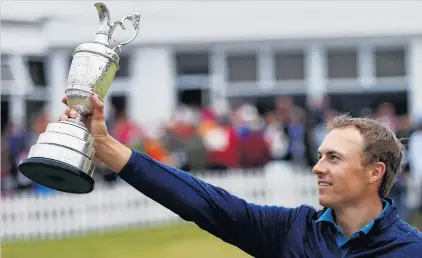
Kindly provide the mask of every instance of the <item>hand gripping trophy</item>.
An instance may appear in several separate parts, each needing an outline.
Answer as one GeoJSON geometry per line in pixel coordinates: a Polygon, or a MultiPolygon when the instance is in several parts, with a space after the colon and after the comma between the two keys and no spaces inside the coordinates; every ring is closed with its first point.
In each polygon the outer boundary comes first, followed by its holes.
{"type": "Polygon", "coordinates": [[[140,14],[136,13],[124,17],[119,21],[111,23],[109,11],[105,5],[97,2],[95,6],[98,12],[100,23],[99,29],[93,42],[80,44],[74,52],[66,87],[67,105],[78,112],[77,118],[59,122],[50,123],[45,132],[40,135],[36,144],[31,147],[28,157],[20,162],[18,168],[21,173],[38,184],[60,191],[70,193],[90,193],[94,188],[94,181],[92,177],[95,167],[94,163],[95,151],[93,147],[94,139],[85,126],[83,122],[86,116],[92,114],[93,110],[91,103],[91,98],[94,93],[103,101],[119,68],[119,55],[116,53],[121,51],[121,46],[128,44],[135,39],[139,31],[140,14]],[[131,21],[135,29],[134,35],[125,43],[111,42],[112,35],[117,26],[125,29],[124,23],[125,19],[131,21]]]}

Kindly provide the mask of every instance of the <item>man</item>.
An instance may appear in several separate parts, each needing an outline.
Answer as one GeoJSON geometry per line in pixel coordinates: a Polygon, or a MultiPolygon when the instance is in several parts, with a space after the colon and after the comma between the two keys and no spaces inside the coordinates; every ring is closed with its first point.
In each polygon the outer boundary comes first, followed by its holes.
{"type": "MultiPolygon", "coordinates": [[[[196,223],[199,227],[255,257],[387,257],[422,257],[422,233],[399,219],[394,201],[386,197],[399,171],[403,148],[392,132],[379,123],[372,120],[342,116],[335,119],[330,127],[330,131],[319,149],[319,161],[312,171],[317,177],[320,204],[325,207],[322,211],[317,211],[311,207],[304,205],[294,208],[255,205],[230,194],[224,190],[206,183],[189,174],[160,163],[141,153],[133,151],[109,136],[104,123],[103,104],[95,95],[92,100],[95,108],[93,115],[87,121],[87,126],[96,139],[95,146],[97,157],[128,183],[150,198],[158,202],[179,215],[182,219],[196,223]]],[[[75,111],[67,110],[60,120],[76,116],[75,111]]]]}

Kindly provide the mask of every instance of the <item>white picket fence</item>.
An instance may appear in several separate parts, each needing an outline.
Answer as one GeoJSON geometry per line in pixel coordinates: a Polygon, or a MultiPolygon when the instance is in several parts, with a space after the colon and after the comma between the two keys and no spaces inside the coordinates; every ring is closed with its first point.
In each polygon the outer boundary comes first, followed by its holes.
{"type": "MultiPolygon", "coordinates": [[[[2,240],[14,240],[18,241],[45,238],[59,238],[70,235],[81,235],[91,232],[100,232],[137,226],[141,227],[154,226],[180,221],[180,217],[161,205],[153,201],[125,183],[121,183],[113,187],[98,187],[92,193],[84,195],[77,195],[60,193],[49,196],[23,195],[11,198],[2,199],[1,208],[1,234],[2,240]]],[[[303,204],[309,204],[319,209],[315,176],[299,168],[294,168],[289,165],[280,163],[258,171],[231,171],[225,175],[213,174],[207,174],[199,177],[209,183],[222,187],[230,192],[251,202],[261,204],[281,205],[291,207],[303,204]]]]}

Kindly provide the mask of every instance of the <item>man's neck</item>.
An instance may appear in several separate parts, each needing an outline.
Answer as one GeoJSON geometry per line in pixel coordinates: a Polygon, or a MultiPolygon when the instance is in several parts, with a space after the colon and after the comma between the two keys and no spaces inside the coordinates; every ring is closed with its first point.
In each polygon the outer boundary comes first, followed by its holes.
{"type": "Polygon", "coordinates": [[[341,228],[346,237],[350,237],[352,233],[358,231],[369,223],[373,220],[381,213],[382,209],[382,200],[378,197],[375,198],[369,198],[357,203],[337,209],[336,208],[334,212],[337,225],[341,228]]]}

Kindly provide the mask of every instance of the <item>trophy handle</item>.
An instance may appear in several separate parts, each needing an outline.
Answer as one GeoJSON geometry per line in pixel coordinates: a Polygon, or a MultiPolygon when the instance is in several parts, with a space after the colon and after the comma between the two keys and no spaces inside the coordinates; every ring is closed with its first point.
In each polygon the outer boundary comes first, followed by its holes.
{"type": "Polygon", "coordinates": [[[113,51],[117,50],[116,49],[120,51],[122,46],[126,45],[130,43],[136,38],[139,31],[140,26],[140,14],[138,13],[133,13],[135,14],[125,16],[119,21],[117,21],[110,25],[110,32],[109,36],[111,40],[111,38],[117,26],[120,26],[124,31],[126,28],[123,23],[126,20],[130,20],[132,23],[135,30],[135,31],[132,37],[128,40],[122,43],[116,41],[117,45],[113,47],[113,51]]]}

